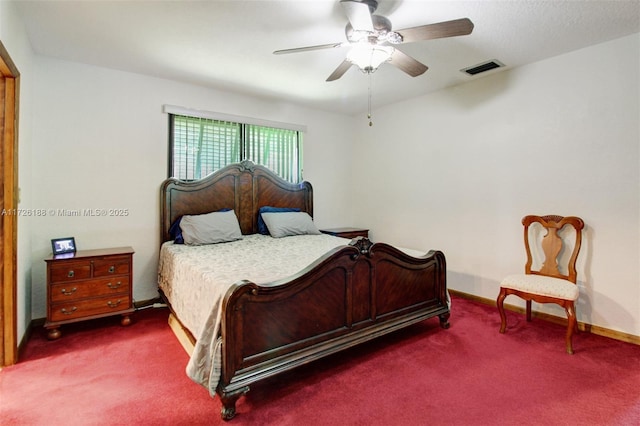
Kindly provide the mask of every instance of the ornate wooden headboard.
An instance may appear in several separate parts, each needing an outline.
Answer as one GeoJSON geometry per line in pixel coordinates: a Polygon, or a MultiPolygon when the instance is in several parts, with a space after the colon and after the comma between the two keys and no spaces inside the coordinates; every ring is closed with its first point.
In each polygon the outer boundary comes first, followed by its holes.
{"type": "Polygon", "coordinates": [[[182,216],[207,213],[227,208],[235,210],[243,235],[257,233],[258,209],[263,206],[286,207],[295,207],[313,216],[313,196],[311,183],[292,184],[284,180],[265,167],[256,165],[248,160],[225,167],[198,181],[183,181],[173,178],[165,180],[161,187],[161,243],[170,240],[169,230],[172,223],[182,216]]]}

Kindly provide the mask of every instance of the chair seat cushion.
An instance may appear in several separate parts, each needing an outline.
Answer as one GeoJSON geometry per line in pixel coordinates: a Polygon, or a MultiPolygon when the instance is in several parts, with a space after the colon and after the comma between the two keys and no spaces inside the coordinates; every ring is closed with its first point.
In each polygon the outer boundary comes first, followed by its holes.
{"type": "Polygon", "coordinates": [[[518,290],[529,293],[575,301],[578,298],[579,292],[577,285],[567,280],[539,275],[519,274],[515,275],[511,275],[503,279],[500,287],[518,290]]]}

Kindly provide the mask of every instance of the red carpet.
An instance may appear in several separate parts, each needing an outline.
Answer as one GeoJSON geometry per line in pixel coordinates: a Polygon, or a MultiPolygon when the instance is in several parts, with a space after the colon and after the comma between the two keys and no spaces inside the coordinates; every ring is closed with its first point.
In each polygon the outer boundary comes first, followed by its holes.
{"type": "Polygon", "coordinates": [[[183,372],[188,358],[166,324],[167,311],[161,309],[138,311],[131,327],[121,327],[117,318],[65,326],[61,340],[49,342],[39,330],[33,336],[20,363],[0,371],[0,425],[203,425],[207,424],[256,425],[640,425],[640,347],[585,333],[578,333],[574,338],[575,356],[564,354],[564,327],[537,320],[528,324],[521,315],[510,313],[507,334],[499,335],[499,316],[495,308],[454,297],[450,330],[442,330],[434,319],[253,386],[251,391],[237,403],[237,417],[228,423],[220,421],[220,400],[210,398],[206,390],[191,382],[183,372]]]}

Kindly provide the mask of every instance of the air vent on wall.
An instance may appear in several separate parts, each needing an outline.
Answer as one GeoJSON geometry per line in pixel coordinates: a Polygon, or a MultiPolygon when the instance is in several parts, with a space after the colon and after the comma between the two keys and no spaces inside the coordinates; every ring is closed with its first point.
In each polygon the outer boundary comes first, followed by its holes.
{"type": "Polygon", "coordinates": [[[476,75],[480,73],[486,72],[493,69],[503,67],[505,65],[495,59],[475,65],[459,70],[469,75],[476,75]]]}

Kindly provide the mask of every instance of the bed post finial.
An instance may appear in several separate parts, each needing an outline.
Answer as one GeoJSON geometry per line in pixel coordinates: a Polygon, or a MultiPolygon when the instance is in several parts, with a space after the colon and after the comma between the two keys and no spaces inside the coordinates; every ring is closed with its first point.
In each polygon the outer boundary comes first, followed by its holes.
{"type": "Polygon", "coordinates": [[[241,168],[241,171],[246,170],[252,173],[256,170],[255,169],[256,164],[253,162],[249,160],[242,160],[239,164],[241,168]]]}
{"type": "MultiPolygon", "coordinates": [[[[353,239],[349,244],[349,245],[354,247],[359,250],[359,254],[368,256],[370,253],[370,249],[373,244],[369,239],[365,237],[360,236],[353,239]]],[[[354,259],[359,256],[357,254],[354,259]]]]}

